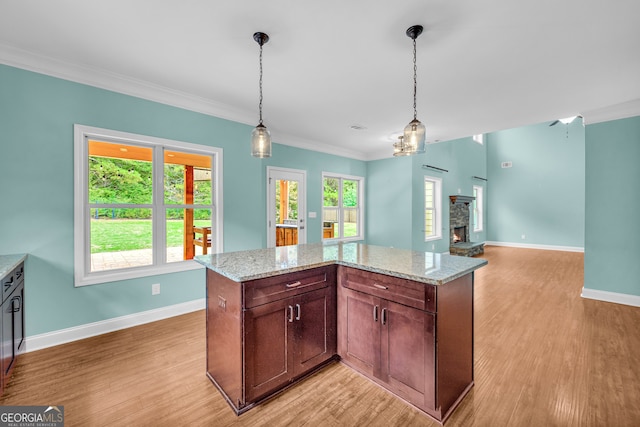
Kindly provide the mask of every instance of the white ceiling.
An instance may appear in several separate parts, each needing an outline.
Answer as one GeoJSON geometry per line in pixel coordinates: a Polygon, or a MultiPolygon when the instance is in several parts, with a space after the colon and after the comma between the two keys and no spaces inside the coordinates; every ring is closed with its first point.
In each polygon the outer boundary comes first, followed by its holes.
{"type": "Polygon", "coordinates": [[[254,125],[258,122],[258,46],[251,36],[256,30],[268,33],[270,40],[264,47],[264,120],[275,142],[367,160],[390,157],[395,136],[412,118],[412,41],[404,33],[409,26],[419,24],[426,28],[418,40],[418,118],[427,126],[427,142],[452,139],[582,114],[587,122],[640,114],[640,0],[395,0],[328,0],[311,2],[299,0],[21,0],[0,0],[0,62],[254,125]],[[366,129],[352,130],[352,124],[366,129]]]}

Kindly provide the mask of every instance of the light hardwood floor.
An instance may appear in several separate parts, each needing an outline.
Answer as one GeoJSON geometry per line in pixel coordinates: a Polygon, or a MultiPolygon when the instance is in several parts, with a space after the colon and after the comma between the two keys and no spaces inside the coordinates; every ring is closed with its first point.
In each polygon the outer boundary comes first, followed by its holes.
{"type": "MultiPolygon", "coordinates": [[[[490,264],[476,272],[475,293],[475,385],[446,423],[446,427],[471,426],[640,426],[640,308],[583,299],[580,294],[583,283],[583,254],[487,246],[485,256],[490,264]]],[[[16,366],[13,377],[0,401],[1,405],[64,405],[67,426],[359,426],[438,426],[434,421],[340,363],[334,364],[266,403],[237,418],[205,375],[205,314],[200,311],[181,316],[23,355],[16,366]]]]}

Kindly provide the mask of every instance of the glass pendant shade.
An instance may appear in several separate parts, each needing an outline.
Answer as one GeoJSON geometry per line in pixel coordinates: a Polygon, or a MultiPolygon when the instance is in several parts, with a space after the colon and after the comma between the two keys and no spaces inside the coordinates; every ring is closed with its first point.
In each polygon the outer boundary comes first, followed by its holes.
{"type": "Polygon", "coordinates": [[[403,141],[403,137],[402,135],[398,137],[399,141],[393,144],[394,152],[393,151],[393,156],[407,156],[411,154],[407,149],[403,141]]]}
{"type": "Polygon", "coordinates": [[[266,127],[261,123],[256,126],[252,133],[251,155],[255,157],[264,158],[271,157],[271,138],[270,133],[266,127]]]}
{"type": "Polygon", "coordinates": [[[404,134],[403,141],[405,146],[405,150],[409,152],[408,154],[416,154],[425,152],[425,147],[426,129],[424,125],[418,120],[414,118],[404,129],[404,134]]]}

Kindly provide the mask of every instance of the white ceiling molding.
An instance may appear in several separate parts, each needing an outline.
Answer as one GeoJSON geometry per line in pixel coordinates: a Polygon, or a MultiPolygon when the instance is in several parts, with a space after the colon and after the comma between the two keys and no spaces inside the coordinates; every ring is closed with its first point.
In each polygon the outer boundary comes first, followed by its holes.
{"type": "Polygon", "coordinates": [[[593,124],[603,122],[638,116],[640,116],[640,99],[636,99],[630,101],[609,106],[585,112],[582,114],[584,118],[585,124],[593,124]]]}
{"type": "Polygon", "coordinates": [[[99,69],[66,62],[58,59],[30,52],[5,44],[0,43],[0,63],[38,73],[128,95],[209,115],[246,124],[254,125],[255,117],[250,117],[244,112],[222,104],[191,94],[175,90],[155,84],[99,69]]]}

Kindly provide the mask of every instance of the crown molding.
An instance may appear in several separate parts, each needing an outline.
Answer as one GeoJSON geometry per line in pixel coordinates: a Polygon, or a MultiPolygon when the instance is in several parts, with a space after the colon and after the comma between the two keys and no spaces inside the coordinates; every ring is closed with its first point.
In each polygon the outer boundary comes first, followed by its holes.
{"type": "Polygon", "coordinates": [[[128,95],[201,113],[245,124],[251,124],[253,118],[247,116],[245,112],[225,104],[218,103],[202,97],[162,86],[116,73],[109,72],[101,69],[77,64],[28,51],[9,45],[0,43],[0,63],[10,66],[66,80],[128,95]]]}
{"type": "Polygon", "coordinates": [[[640,116],[640,99],[635,99],[633,100],[596,109],[581,113],[584,118],[585,124],[592,124],[609,121],[632,117],[636,116],[640,116]]]}

